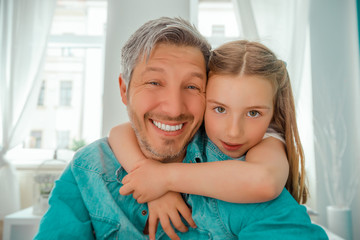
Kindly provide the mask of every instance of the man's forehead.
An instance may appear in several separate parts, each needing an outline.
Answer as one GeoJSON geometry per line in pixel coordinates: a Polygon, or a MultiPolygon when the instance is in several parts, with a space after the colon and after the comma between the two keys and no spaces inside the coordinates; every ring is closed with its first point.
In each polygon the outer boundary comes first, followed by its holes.
{"type": "Polygon", "coordinates": [[[169,62],[173,64],[184,64],[191,67],[192,72],[191,74],[198,77],[203,78],[204,74],[206,78],[206,65],[204,57],[202,53],[198,48],[190,46],[180,46],[172,44],[166,44],[162,43],[155,46],[152,50],[150,55],[142,54],[136,64],[134,69],[141,65],[144,69],[142,70],[145,71],[164,72],[167,67],[161,63],[169,62]]]}

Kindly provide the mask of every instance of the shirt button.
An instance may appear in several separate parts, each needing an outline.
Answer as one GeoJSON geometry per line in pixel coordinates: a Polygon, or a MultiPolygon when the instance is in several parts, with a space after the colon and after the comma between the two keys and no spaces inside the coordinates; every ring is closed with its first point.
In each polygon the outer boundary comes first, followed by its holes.
{"type": "Polygon", "coordinates": [[[145,210],[144,211],[143,209],[142,214],[144,217],[147,213],[147,211],[145,210]]]}

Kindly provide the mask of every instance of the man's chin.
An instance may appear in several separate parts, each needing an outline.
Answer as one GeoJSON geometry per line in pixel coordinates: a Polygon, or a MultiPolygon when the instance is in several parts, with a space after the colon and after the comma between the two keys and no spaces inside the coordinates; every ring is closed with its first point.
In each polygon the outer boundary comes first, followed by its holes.
{"type": "Polygon", "coordinates": [[[164,151],[164,149],[160,150],[155,150],[152,148],[147,147],[145,152],[144,150],[143,152],[147,158],[149,158],[165,163],[177,162],[181,162],[183,159],[185,155],[185,147],[177,151],[173,149],[171,150],[164,151]]]}

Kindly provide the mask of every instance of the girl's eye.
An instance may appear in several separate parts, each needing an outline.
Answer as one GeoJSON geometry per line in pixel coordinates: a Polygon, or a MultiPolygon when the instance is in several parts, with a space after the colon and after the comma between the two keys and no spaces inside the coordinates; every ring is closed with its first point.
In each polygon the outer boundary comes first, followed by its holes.
{"type": "Polygon", "coordinates": [[[247,116],[252,118],[259,117],[260,113],[259,112],[255,110],[252,110],[248,112],[247,115],[247,116]]]}
{"type": "Polygon", "coordinates": [[[221,107],[216,107],[214,108],[215,112],[216,112],[221,114],[226,112],[225,108],[221,107]]]}

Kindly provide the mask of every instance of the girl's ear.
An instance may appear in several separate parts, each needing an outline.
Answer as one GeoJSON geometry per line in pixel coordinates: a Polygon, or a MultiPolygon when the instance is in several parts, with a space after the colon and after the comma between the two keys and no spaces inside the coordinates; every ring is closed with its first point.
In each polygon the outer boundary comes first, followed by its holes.
{"type": "Polygon", "coordinates": [[[122,101],[126,106],[127,104],[127,89],[126,84],[121,75],[120,73],[119,80],[120,93],[121,95],[122,101]]]}

